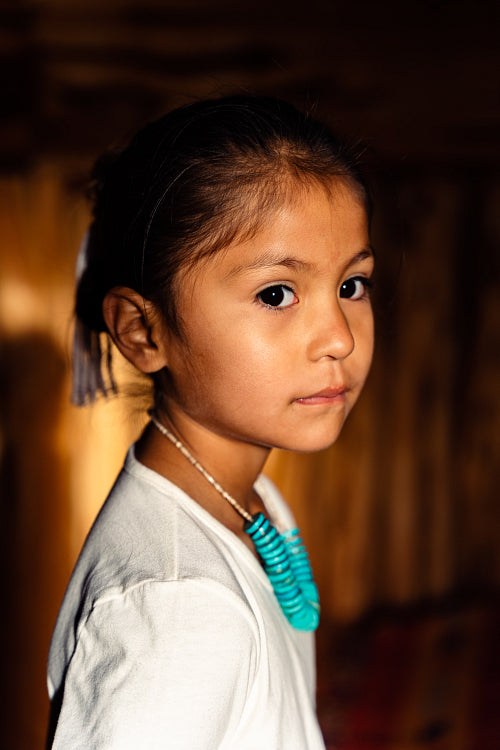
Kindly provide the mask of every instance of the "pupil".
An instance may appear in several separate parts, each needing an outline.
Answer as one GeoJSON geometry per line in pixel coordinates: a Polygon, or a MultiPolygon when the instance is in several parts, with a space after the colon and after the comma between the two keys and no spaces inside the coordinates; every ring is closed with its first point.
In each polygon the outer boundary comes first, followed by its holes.
{"type": "Polygon", "coordinates": [[[271,306],[278,306],[283,302],[284,298],[284,293],[282,287],[276,286],[277,287],[272,287],[265,290],[261,293],[261,298],[264,303],[271,306]]]}
{"type": "Polygon", "coordinates": [[[352,279],[347,281],[342,285],[342,289],[344,292],[346,297],[347,296],[351,296],[354,294],[355,290],[355,284],[353,280],[352,279]]]}

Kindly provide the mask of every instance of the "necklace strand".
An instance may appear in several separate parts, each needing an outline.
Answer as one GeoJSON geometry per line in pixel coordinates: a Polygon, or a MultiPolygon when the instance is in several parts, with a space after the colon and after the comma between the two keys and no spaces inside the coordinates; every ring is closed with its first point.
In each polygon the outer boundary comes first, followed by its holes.
{"type": "Polygon", "coordinates": [[[253,517],[226,491],[222,487],[214,478],[191,453],[183,443],[159,421],[154,413],[150,413],[151,420],[160,433],[169,439],[182,454],[202,475],[216,490],[247,522],[253,522],[253,517]]]}
{"type": "Polygon", "coordinates": [[[250,536],[272,586],[276,597],[283,613],[293,627],[305,631],[315,630],[319,623],[320,610],[318,593],[314,580],[307,552],[298,529],[292,529],[280,534],[266,516],[261,511],[252,516],[219,484],[190,452],[186,446],[160,422],[154,413],[150,412],[151,421],[161,434],[170,440],[181,453],[234,509],[245,519],[244,531],[250,536]]]}

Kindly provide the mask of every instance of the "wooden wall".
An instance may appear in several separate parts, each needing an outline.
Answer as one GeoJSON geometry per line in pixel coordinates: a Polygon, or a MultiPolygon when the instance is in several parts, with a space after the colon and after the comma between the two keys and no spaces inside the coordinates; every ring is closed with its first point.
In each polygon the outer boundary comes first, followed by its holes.
{"type": "Polygon", "coordinates": [[[426,598],[498,588],[500,577],[498,486],[500,415],[498,395],[500,307],[498,264],[498,199],[500,195],[495,4],[424,2],[404,5],[333,2],[238,4],[217,0],[20,1],[1,6],[0,43],[3,117],[0,126],[0,418],[1,566],[6,583],[2,621],[6,674],[2,682],[2,724],[8,730],[0,744],[13,750],[42,747],[47,709],[44,682],[46,652],[59,601],[85,534],[144,418],[126,397],[80,412],[69,405],[69,354],[74,260],[89,215],[81,192],[93,158],[104,148],[162,110],[197,97],[243,90],[282,96],[304,106],[316,104],[321,115],[340,130],[363,138],[371,148],[377,203],[374,230],[379,276],[376,294],[378,341],[373,370],[367,387],[339,442],[329,450],[314,456],[273,455],[267,468],[292,502],[311,550],[327,616],[352,621],[378,605],[414,603],[426,598]]]}

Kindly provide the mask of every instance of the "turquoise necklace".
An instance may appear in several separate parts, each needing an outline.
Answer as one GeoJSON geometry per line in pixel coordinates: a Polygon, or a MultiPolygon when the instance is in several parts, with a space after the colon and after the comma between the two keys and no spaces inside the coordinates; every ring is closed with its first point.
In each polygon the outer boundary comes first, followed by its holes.
{"type": "Polygon", "coordinates": [[[251,515],[228,493],[220,485],[197,460],[182,442],[175,437],[157,418],[154,413],[150,413],[152,422],[162,435],[168,438],[181,453],[204,477],[225,500],[245,519],[244,530],[251,538],[266,573],[272,585],[275,595],[284,614],[294,628],[305,631],[315,630],[319,623],[320,610],[318,590],[315,584],[307,551],[297,527],[280,534],[266,516],[261,512],[251,515]]]}

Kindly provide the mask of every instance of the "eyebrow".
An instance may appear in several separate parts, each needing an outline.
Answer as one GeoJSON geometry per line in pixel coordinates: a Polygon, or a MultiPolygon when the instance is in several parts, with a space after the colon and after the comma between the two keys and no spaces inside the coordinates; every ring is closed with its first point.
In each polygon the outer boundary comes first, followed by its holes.
{"type": "Polygon", "coordinates": [[[358,253],[348,262],[347,267],[348,267],[369,258],[374,258],[375,254],[373,248],[369,246],[358,253]]]}
{"type": "Polygon", "coordinates": [[[290,256],[283,255],[279,255],[271,251],[261,255],[251,262],[235,266],[228,272],[227,277],[229,278],[239,274],[239,273],[255,269],[262,269],[282,266],[298,270],[308,270],[312,268],[313,264],[307,262],[290,256]]]}
{"type": "MultiPolygon", "coordinates": [[[[244,272],[255,269],[262,269],[276,267],[282,267],[291,268],[295,270],[307,271],[314,269],[314,264],[308,262],[292,256],[278,255],[271,251],[260,256],[253,261],[248,263],[235,266],[227,273],[227,279],[244,272]]],[[[370,257],[374,257],[374,253],[372,247],[368,246],[355,255],[347,262],[346,267],[347,268],[370,257]]]]}

